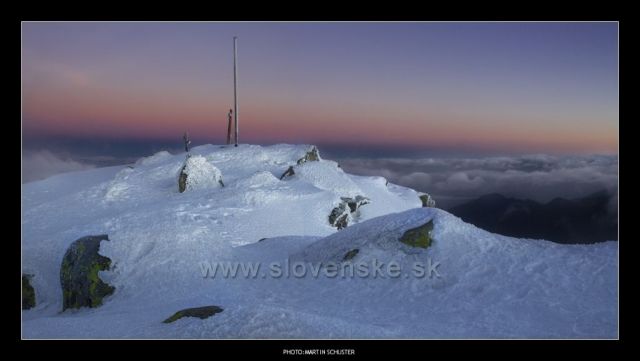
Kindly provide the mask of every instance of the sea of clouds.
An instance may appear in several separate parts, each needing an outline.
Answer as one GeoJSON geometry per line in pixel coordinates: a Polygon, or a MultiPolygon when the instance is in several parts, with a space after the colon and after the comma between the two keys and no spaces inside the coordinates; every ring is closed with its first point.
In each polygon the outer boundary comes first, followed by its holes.
{"type": "Polygon", "coordinates": [[[22,155],[22,183],[30,182],[47,178],[48,177],[60,173],[90,169],[95,167],[95,165],[75,160],[67,155],[55,154],[48,150],[34,150],[32,151],[24,151],[22,155]]]}
{"type": "Polygon", "coordinates": [[[497,193],[510,197],[534,200],[540,202],[547,202],[558,196],[569,199],[582,197],[601,190],[607,190],[612,197],[611,208],[617,208],[618,173],[618,157],[613,155],[565,156],[539,155],[524,155],[507,157],[462,158],[450,157],[412,159],[406,158],[381,158],[377,159],[357,158],[340,159],[340,165],[346,172],[364,175],[378,175],[386,177],[389,181],[432,194],[441,208],[447,208],[486,194],[497,193]]]}

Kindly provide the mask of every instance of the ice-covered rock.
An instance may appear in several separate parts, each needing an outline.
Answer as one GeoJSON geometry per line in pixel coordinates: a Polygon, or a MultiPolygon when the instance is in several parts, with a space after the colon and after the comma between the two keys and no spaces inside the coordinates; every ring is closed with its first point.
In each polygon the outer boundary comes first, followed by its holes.
{"type": "Polygon", "coordinates": [[[364,196],[358,195],[355,198],[345,197],[340,198],[347,204],[349,208],[351,213],[355,212],[363,205],[369,204],[370,200],[364,196]]]}
{"type": "Polygon", "coordinates": [[[200,155],[188,156],[184,165],[181,169],[178,178],[179,192],[182,193],[189,190],[212,188],[223,186],[222,175],[219,169],[207,161],[207,159],[200,155]]]}
{"type": "Polygon", "coordinates": [[[318,150],[316,146],[312,146],[310,150],[305,154],[305,156],[297,160],[297,165],[300,165],[309,161],[320,161],[321,159],[318,150]]]}
{"type": "Polygon", "coordinates": [[[338,206],[333,209],[329,215],[329,224],[335,227],[339,230],[347,227],[350,216],[350,212],[345,202],[341,202],[338,206]]]}
{"type": "Polygon", "coordinates": [[[352,214],[356,213],[361,206],[364,205],[369,204],[369,199],[360,195],[353,197],[341,197],[341,202],[334,208],[332,210],[329,216],[329,222],[332,226],[337,228],[339,230],[347,227],[350,222],[354,218],[352,214]]]}
{"type": "Polygon", "coordinates": [[[422,203],[422,207],[435,207],[436,205],[436,203],[434,199],[429,194],[420,192],[422,193],[419,193],[419,197],[422,203]]]}

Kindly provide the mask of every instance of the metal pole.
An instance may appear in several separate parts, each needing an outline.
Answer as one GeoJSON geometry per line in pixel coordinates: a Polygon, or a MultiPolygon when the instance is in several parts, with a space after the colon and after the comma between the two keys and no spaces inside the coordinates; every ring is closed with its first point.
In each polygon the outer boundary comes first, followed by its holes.
{"type": "Polygon", "coordinates": [[[234,111],[235,133],[235,146],[238,147],[238,113],[237,90],[237,37],[234,36],[233,41],[234,39],[234,111]]]}

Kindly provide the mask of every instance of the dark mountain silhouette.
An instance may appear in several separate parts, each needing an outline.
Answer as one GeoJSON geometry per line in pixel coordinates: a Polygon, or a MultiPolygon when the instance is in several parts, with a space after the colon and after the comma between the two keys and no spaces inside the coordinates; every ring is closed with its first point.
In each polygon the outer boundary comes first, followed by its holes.
{"type": "Polygon", "coordinates": [[[543,239],[559,243],[570,244],[594,243],[618,239],[617,214],[612,214],[609,210],[610,195],[605,191],[600,191],[585,197],[571,200],[558,198],[544,204],[531,200],[509,198],[499,194],[490,194],[452,208],[449,212],[478,227],[494,233],[521,238],[543,239]]]}

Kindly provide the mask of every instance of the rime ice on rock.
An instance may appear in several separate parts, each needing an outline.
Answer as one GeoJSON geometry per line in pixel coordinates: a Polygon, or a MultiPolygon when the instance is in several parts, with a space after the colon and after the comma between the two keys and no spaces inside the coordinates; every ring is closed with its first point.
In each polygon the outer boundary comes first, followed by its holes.
{"type": "Polygon", "coordinates": [[[184,165],[181,169],[178,178],[179,192],[182,193],[189,190],[198,189],[219,187],[224,185],[220,170],[207,161],[205,157],[198,155],[187,158],[184,165]]]}

